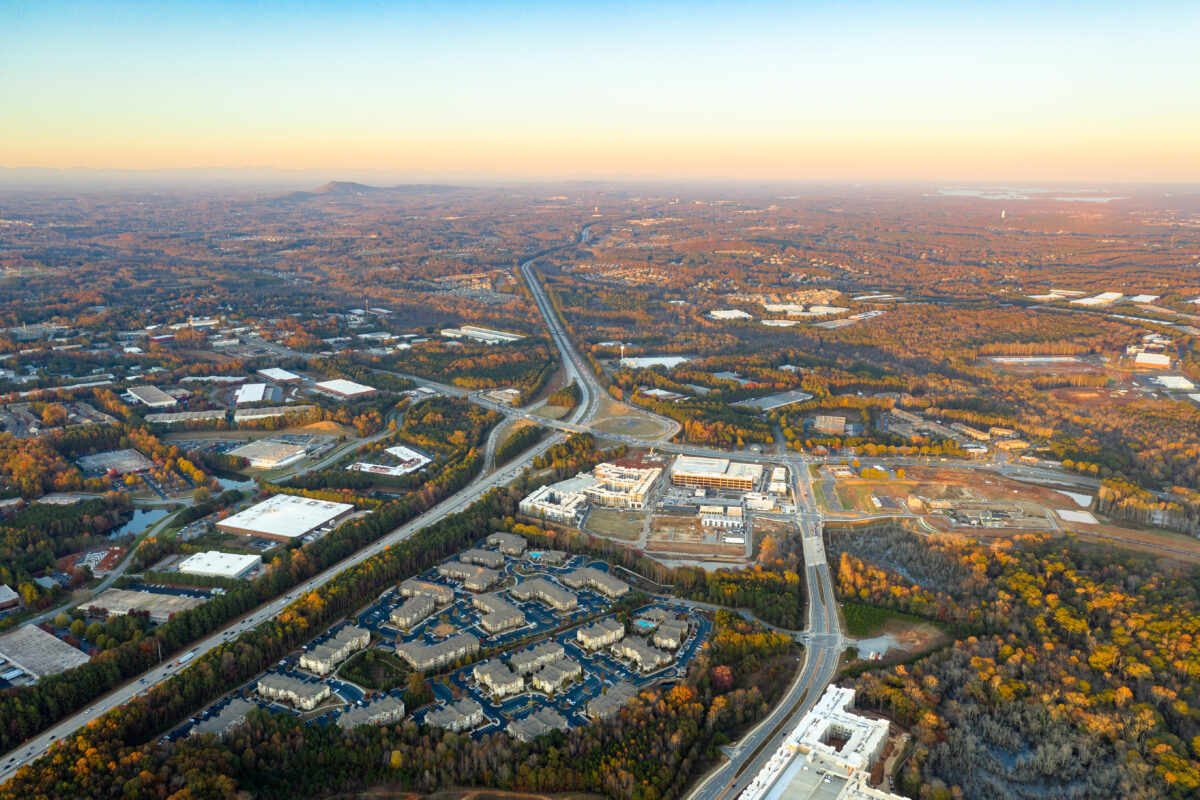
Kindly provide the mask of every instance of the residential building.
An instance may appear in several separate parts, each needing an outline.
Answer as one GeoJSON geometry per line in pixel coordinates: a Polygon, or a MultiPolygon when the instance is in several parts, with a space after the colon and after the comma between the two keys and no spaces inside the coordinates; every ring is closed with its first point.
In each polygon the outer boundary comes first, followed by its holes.
{"type": "Polygon", "coordinates": [[[439,605],[450,604],[454,599],[454,591],[449,587],[413,578],[409,578],[402,582],[399,587],[400,595],[406,598],[422,596],[431,598],[439,605]]]}
{"type": "Polygon", "coordinates": [[[504,532],[495,532],[488,537],[486,541],[487,546],[496,548],[502,553],[507,556],[514,557],[520,557],[524,552],[526,545],[526,540],[521,536],[504,532]]]}
{"type": "Polygon", "coordinates": [[[552,662],[564,659],[566,655],[564,647],[556,641],[550,640],[514,654],[510,659],[509,664],[516,672],[524,674],[531,673],[552,662]]]}
{"type": "Polygon", "coordinates": [[[300,657],[300,667],[321,675],[329,674],[339,664],[355,652],[368,646],[370,642],[370,634],[368,630],[348,625],[324,643],[316,645],[300,657]]]}
{"type": "Polygon", "coordinates": [[[480,648],[479,641],[476,637],[463,634],[457,634],[439,642],[430,645],[420,641],[403,643],[396,646],[396,653],[414,669],[423,672],[450,664],[477,652],[480,648]]]}
{"type": "Polygon", "coordinates": [[[629,593],[630,587],[624,582],[607,573],[592,567],[583,567],[572,571],[560,577],[560,582],[569,587],[576,590],[586,588],[591,589],[611,599],[617,599],[629,593]]]}
{"type": "Polygon", "coordinates": [[[531,681],[534,688],[547,694],[557,693],[567,683],[581,677],[581,666],[573,661],[565,660],[560,660],[546,664],[537,671],[533,673],[531,681]]]}
{"type": "Polygon", "coordinates": [[[405,705],[400,698],[390,695],[386,695],[380,699],[363,706],[355,706],[342,714],[337,719],[337,724],[344,728],[351,728],[366,724],[377,725],[391,724],[402,720],[406,712],[405,705]]]}
{"type": "Polygon", "coordinates": [[[593,471],[595,482],[592,486],[586,488],[582,491],[588,501],[595,505],[622,509],[639,510],[643,508],[662,474],[662,468],[641,469],[621,466],[610,463],[597,464],[593,471]]]}
{"type": "Polygon", "coordinates": [[[266,698],[288,703],[300,710],[308,711],[314,709],[325,699],[330,696],[330,687],[320,682],[307,682],[291,676],[269,673],[258,680],[257,692],[266,698]]]}
{"type": "Polygon", "coordinates": [[[518,740],[524,742],[530,741],[553,730],[566,731],[569,727],[566,720],[562,715],[550,708],[542,707],[532,713],[523,719],[513,721],[508,724],[507,733],[518,740]]]}
{"type": "Polygon", "coordinates": [[[687,638],[688,624],[686,620],[668,619],[661,623],[650,639],[655,646],[669,650],[677,650],[687,638]]]}
{"type": "Polygon", "coordinates": [[[475,700],[468,697],[457,702],[448,703],[444,708],[434,709],[428,712],[424,719],[425,724],[435,727],[440,727],[455,732],[473,729],[483,722],[484,718],[482,706],[475,700]]]}
{"type": "Polygon", "coordinates": [[[581,628],[577,631],[576,638],[581,646],[589,650],[596,650],[618,643],[624,638],[625,632],[624,624],[613,618],[604,618],[585,628],[581,628]]]}
{"type": "Polygon", "coordinates": [[[476,565],[465,564],[457,560],[438,566],[438,574],[459,581],[466,590],[478,592],[485,591],[499,580],[500,574],[494,570],[476,565]]]}
{"type": "Polygon", "coordinates": [[[398,608],[392,611],[389,617],[391,623],[402,629],[409,629],[418,624],[432,614],[436,608],[436,604],[433,598],[422,595],[410,597],[398,608]]]}
{"type": "Polygon", "coordinates": [[[464,563],[479,565],[492,569],[497,569],[503,566],[505,559],[503,555],[494,551],[472,548],[459,553],[458,560],[464,563]]]}
{"type": "Polygon", "coordinates": [[[213,734],[222,739],[234,728],[245,722],[247,713],[257,707],[254,704],[242,698],[238,697],[233,699],[217,714],[194,725],[189,732],[189,736],[198,736],[206,734],[213,734]]]}
{"type": "Polygon", "coordinates": [[[519,601],[524,602],[534,599],[559,612],[567,612],[578,608],[578,601],[576,595],[545,578],[536,578],[521,582],[509,590],[509,594],[519,601]]]}
{"type": "Polygon", "coordinates": [[[628,637],[613,645],[611,649],[615,655],[626,658],[637,665],[642,672],[650,672],[671,662],[674,658],[668,653],[646,644],[642,639],[635,637],[628,637]]]}
{"type": "Polygon", "coordinates": [[[637,695],[638,691],[634,685],[626,681],[618,681],[600,695],[589,701],[586,708],[587,716],[592,720],[606,719],[615,715],[619,709],[637,695]]]}
{"type": "Polygon", "coordinates": [[[501,698],[514,694],[519,694],[525,690],[524,678],[518,673],[512,671],[509,667],[499,660],[491,660],[475,666],[473,672],[474,679],[481,687],[485,687],[494,698],[501,698]]]}
{"type": "Polygon", "coordinates": [[[582,493],[557,491],[551,486],[541,486],[519,503],[519,510],[526,515],[564,524],[575,524],[580,518],[586,506],[587,499],[582,493]]]}
{"type": "Polygon", "coordinates": [[[527,620],[523,612],[518,608],[505,600],[498,593],[478,594],[472,599],[474,607],[482,612],[480,624],[486,632],[493,635],[524,626],[527,620]]]}

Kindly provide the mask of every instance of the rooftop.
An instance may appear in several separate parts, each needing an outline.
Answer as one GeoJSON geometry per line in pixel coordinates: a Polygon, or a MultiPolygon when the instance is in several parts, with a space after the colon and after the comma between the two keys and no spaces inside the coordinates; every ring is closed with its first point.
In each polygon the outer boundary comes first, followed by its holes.
{"type": "Polygon", "coordinates": [[[0,653],[16,666],[37,677],[58,673],[87,663],[90,659],[86,654],[34,625],[24,625],[9,633],[0,636],[0,653]]]}
{"type": "Polygon", "coordinates": [[[338,503],[282,494],[278,494],[265,501],[249,508],[218,523],[219,528],[240,530],[274,536],[292,538],[301,536],[353,510],[353,504],[338,503]]]}

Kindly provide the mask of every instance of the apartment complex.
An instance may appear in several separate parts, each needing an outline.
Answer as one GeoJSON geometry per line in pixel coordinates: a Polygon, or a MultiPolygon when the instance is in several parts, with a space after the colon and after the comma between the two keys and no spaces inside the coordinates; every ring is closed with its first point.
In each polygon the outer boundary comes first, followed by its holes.
{"type": "Polygon", "coordinates": [[[355,706],[338,717],[337,724],[344,728],[351,728],[366,724],[377,725],[391,724],[402,720],[406,712],[405,705],[401,699],[387,694],[381,699],[364,706],[355,706]]]}
{"type": "Polygon", "coordinates": [[[562,645],[554,641],[547,641],[515,654],[509,659],[510,666],[518,673],[527,674],[536,671],[547,664],[566,658],[565,650],[562,645]]]}
{"type": "Polygon", "coordinates": [[[531,682],[534,688],[547,694],[552,694],[558,691],[567,683],[580,677],[582,671],[580,665],[572,661],[560,660],[546,664],[532,675],[531,682]]]}
{"type": "Polygon", "coordinates": [[[492,569],[498,569],[503,566],[505,559],[503,555],[494,551],[473,548],[461,552],[458,557],[459,561],[469,564],[479,565],[492,569]]]}
{"type": "Polygon", "coordinates": [[[335,667],[355,652],[368,646],[370,639],[370,631],[351,626],[344,628],[324,643],[316,645],[309,651],[303,654],[300,659],[300,667],[321,675],[325,675],[333,671],[335,667]]]}
{"type": "Polygon", "coordinates": [[[526,515],[564,524],[576,524],[586,507],[587,499],[582,493],[557,491],[551,486],[541,486],[519,503],[520,512],[526,515]]]}
{"type": "Polygon", "coordinates": [[[641,469],[621,466],[610,463],[597,464],[593,471],[595,483],[591,486],[584,489],[583,493],[589,502],[599,506],[635,510],[643,509],[662,473],[662,468],[641,469]]]}
{"type": "Polygon", "coordinates": [[[413,578],[409,578],[402,582],[398,588],[402,597],[409,598],[421,596],[431,598],[437,605],[445,605],[454,601],[454,592],[451,588],[437,584],[413,578]]]}
{"type": "Polygon", "coordinates": [[[642,672],[649,672],[670,663],[673,658],[670,654],[649,645],[639,638],[635,637],[629,637],[623,639],[612,646],[612,652],[617,655],[628,659],[635,664],[642,672]]]}
{"type": "Polygon", "coordinates": [[[438,566],[439,575],[459,581],[466,590],[478,592],[485,591],[499,580],[500,574],[494,570],[473,564],[466,564],[459,561],[454,561],[438,566]]]}
{"type": "Polygon", "coordinates": [[[234,728],[245,722],[247,713],[255,708],[254,704],[240,697],[234,697],[229,704],[216,715],[193,726],[189,732],[189,736],[198,736],[206,734],[213,734],[222,739],[234,728]]]}
{"type": "Polygon", "coordinates": [[[443,708],[433,709],[427,713],[424,720],[427,725],[438,727],[454,732],[459,732],[474,728],[483,722],[484,716],[482,707],[477,701],[470,698],[466,698],[456,702],[449,703],[443,708]]]}
{"type": "Polygon", "coordinates": [[[524,626],[527,621],[523,612],[496,593],[476,595],[473,599],[473,604],[475,608],[482,612],[480,624],[486,632],[492,635],[524,626]]]}
{"type": "Polygon", "coordinates": [[[436,607],[435,601],[430,597],[422,595],[410,597],[398,608],[392,611],[389,618],[392,624],[402,629],[409,629],[418,624],[432,614],[436,607]]]}
{"type": "Polygon", "coordinates": [[[308,711],[314,709],[325,699],[330,696],[330,688],[322,682],[307,682],[291,676],[269,673],[258,680],[257,690],[260,695],[269,699],[286,702],[301,710],[308,711]]]}
{"type": "Polygon", "coordinates": [[[562,613],[574,610],[578,607],[578,600],[575,594],[544,578],[535,578],[518,584],[509,590],[509,594],[519,601],[524,602],[535,599],[552,609],[562,613]]]}
{"type": "Polygon", "coordinates": [[[668,619],[663,621],[651,636],[651,641],[655,646],[669,650],[677,650],[687,638],[688,624],[685,620],[668,619]]]}
{"type": "Polygon", "coordinates": [[[487,546],[497,548],[502,554],[512,557],[520,557],[523,553],[526,547],[526,540],[521,536],[504,532],[495,532],[488,537],[486,541],[487,546]]]}
{"type": "Polygon", "coordinates": [[[553,730],[566,731],[569,727],[565,717],[550,708],[542,707],[523,719],[510,722],[507,728],[507,733],[522,742],[530,741],[553,730]]]}
{"type": "Polygon", "coordinates": [[[506,696],[523,692],[525,688],[525,682],[521,674],[512,671],[509,667],[499,660],[491,660],[475,666],[473,672],[473,676],[476,682],[496,698],[502,698],[506,696]]]}
{"type": "Polygon", "coordinates": [[[634,685],[626,681],[621,681],[612,685],[602,694],[588,702],[586,709],[588,717],[593,720],[600,720],[614,716],[621,707],[637,696],[638,691],[634,685]]]}
{"type": "Polygon", "coordinates": [[[590,650],[597,650],[607,646],[616,644],[624,638],[625,632],[624,626],[620,621],[610,618],[606,618],[597,621],[588,627],[579,629],[576,634],[576,639],[583,648],[590,650]]]}
{"type": "Polygon", "coordinates": [[[414,641],[396,645],[396,653],[415,670],[424,672],[446,665],[478,652],[480,646],[477,638],[463,634],[457,634],[442,641],[432,644],[414,641]]]}
{"type": "Polygon", "coordinates": [[[610,599],[617,599],[629,593],[630,588],[627,584],[603,571],[590,567],[584,567],[571,571],[559,579],[564,585],[577,590],[587,588],[604,595],[610,599]]]}

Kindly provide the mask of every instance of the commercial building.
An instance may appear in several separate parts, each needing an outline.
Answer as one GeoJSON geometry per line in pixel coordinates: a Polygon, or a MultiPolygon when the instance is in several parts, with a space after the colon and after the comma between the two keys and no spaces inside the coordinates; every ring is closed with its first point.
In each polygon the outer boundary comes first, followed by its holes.
{"type": "Polygon", "coordinates": [[[578,600],[575,594],[544,578],[535,578],[518,584],[509,590],[509,594],[519,601],[524,602],[535,599],[543,603],[558,612],[567,612],[578,608],[578,600]]]}
{"type": "Polygon", "coordinates": [[[552,486],[541,486],[519,503],[519,510],[526,515],[564,524],[574,524],[579,520],[586,506],[587,500],[584,494],[575,492],[563,492],[555,490],[552,486]]]}
{"type": "Polygon", "coordinates": [[[274,441],[266,439],[251,442],[228,451],[228,455],[244,458],[249,462],[250,467],[258,469],[275,469],[295,463],[303,459],[308,449],[305,445],[274,441]]]}
{"type": "Polygon", "coordinates": [[[591,625],[577,630],[576,639],[583,648],[590,650],[596,650],[619,643],[624,637],[625,633],[624,625],[619,621],[613,618],[606,618],[597,621],[591,625]]]}
{"type": "Polygon", "coordinates": [[[1160,353],[1140,352],[1135,355],[1134,365],[1138,367],[1159,368],[1169,368],[1171,363],[1169,355],[1160,353]]]}
{"type": "Polygon", "coordinates": [[[377,392],[375,388],[349,380],[341,379],[335,379],[314,384],[314,388],[331,396],[343,399],[359,399],[371,396],[377,392]]]}
{"type": "Polygon", "coordinates": [[[733,462],[727,459],[720,459],[686,456],[679,456],[671,467],[671,480],[674,485],[694,488],[734,490],[744,492],[753,491],[762,476],[763,470],[762,465],[733,462]]]}
{"type": "Polygon", "coordinates": [[[270,381],[277,384],[283,384],[298,383],[303,379],[300,375],[278,368],[272,367],[258,370],[258,374],[270,381]]]}
{"type": "Polygon", "coordinates": [[[234,400],[237,405],[268,401],[273,402],[279,402],[282,397],[279,387],[261,383],[250,383],[240,386],[236,391],[234,400]]]}
{"type": "Polygon", "coordinates": [[[461,552],[458,556],[459,561],[470,564],[480,565],[492,569],[497,569],[503,566],[505,559],[503,555],[494,551],[473,548],[461,552]]]}
{"type": "Polygon", "coordinates": [[[359,650],[366,648],[370,642],[370,632],[364,629],[351,626],[342,629],[324,643],[316,645],[300,657],[300,667],[321,675],[325,675],[333,671],[340,663],[359,650]]]}
{"type": "Polygon", "coordinates": [[[150,621],[157,624],[165,623],[175,614],[195,608],[206,602],[207,598],[110,588],[78,607],[90,616],[101,618],[126,615],[132,612],[143,612],[149,615],[150,621]]]}
{"type": "Polygon", "coordinates": [[[347,728],[357,727],[361,725],[382,725],[391,724],[402,720],[406,712],[405,705],[400,698],[390,695],[385,696],[364,706],[356,706],[340,715],[337,719],[337,723],[340,727],[347,728]]]}
{"type": "Polygon", "coordinates": [[[744,523],[742,508],[738,506],[703,505],[698,510],[702,526],[710,527],[741,529],[744,523]]]}
{"type": "Polygon", "coordinates": [[[58,673],[86,664],[89,660],[88,655],[32,624],[26,624],[0,637],[0,655],[15,667],[36,678],[58,673]]]}
{"type": "Polygon", "coordinates": [[[150,408],[160,409],[173,407],[179,403],[177,399],[155,386],[146,385],[128,388],[128,394],[137,402],[150,408]]]}
{"type": "Polygon", "coordinates": [[[555,641],[551,640],[539,644],[529,649],[518,652],[511,657],[509,662],[511,667],[518,673],[526,674],[531,673],[552,662],[564,659],[566,655],[565,650],[562,645],[555,641]]]}
{"type": "Polygon", "coordinates": [[[459,581],[466,590],[477,592],[485,591],[499,580],[500,574],[494,570],[471,564],[467,564],[457,561],[453,561],[438,566],[438,574],[459,581]]]}
{"type": "Polygon", "coordinates": [[[155,468],[155,463],[136,450],[132,449],[107,451],[77,458],[77,463],[85,473],[94,473],[99,474],[112,472],[118,475],[135,474],[149,472],[155,468]]]}
{"type": "Polygon", "coordinates": [[[446,328],[441,331],[442,335],[448,338],[467,338],[487,344],[499,344],[510,343],[521,340],[524,336],[503,331],[496,330],[473,325],[464,325],[459,328],[446,328]]]}
{"type": "Polygon", "coordinates": [[[355,512],[352,504],[339,503],[283,494],[277,494],[265,501],[218,522],[215,526],[220,530],[241,535],[260,536],[281,541],[290,541],[323,528],[331,529],[355,512]]]}
{"type": "Polygon", "coordinates": [[[684,620],[668,619],[662,621],[651,637],[651,643],[658,647],[669,650],[677,650],[687,638],[689,624],[684,620]]]}
{"type": "Polygon", "coordinates": [[[486,541],[487,546],[496,548],[502,553],[507,556],[514,557],[520,557],[524,551],[527,544],[525,538],[518,535],[502,532],[495,532],[488,537],[486,541]]]}
{"type": "Polygon", "coordinates": [[[222,739],[233,729],[245,722],[247,713],[257,707],[252,703],[240,697],[235,698],[216,715],[200,722],[193,726],[189,732],[189,736],[198,736],[208,734],[212,734],[222,739]]]}
{"type": "Polygon", "coordinates": [[[454,600],[454,589],[438,584],[412,578],[408,578],[399,585],[400,596],[407,598],[418,597],[428,597],[440,605],[446,605],[454,600]]]}
{"type": "Polygon", "coordinates": [[[506,696],[523,692],[525,688],[524,678],[518,673],[513,672],[509,667],[499,660],[491,660],[475,666],[472,673],[475,680],[480,686],[485,688],[495,698],[502,698],[506,696]]]}
{"type": "Polygon", "coordinates": [[[638,691],[634,685],[626,681],[619,681],[611,686],[602,694],[589,701],[586,708],[587,716],[592,720],[606,719],[614,716],[621,707],[637,696],[638,691]]]}
{"type": "Polygon", "coordinates": [[[233,417],[235,423],[243,422],[289,415],[297,415],[307,414],[315,407],[311,405],[297,405],[291,406],[268,407],[249,409],[235,410],[233,417]]]}
{"type": "Polygon", "coordinates": [[[843,416],[821,415],[817,415],[814,420],[813,425],[813,430],[820,433],[824,433],[834,435],[844,435],[846,426],[846,418],[843,416]]]}
{"type": "Polygon", "coordinates": [[[480,647],[478,638],[462,634],[457,634],[439,642],[428,645],[419,641],[403,643],[396,646],[396,653],[414,669],[423,672],[446,665],[478,652],[480,647]]]}
{"type": "Polygon", "coordinates": [[[534,688],[547,694],[552,694],[559,691],[565,684],[578,678],[581,674],[581,666],[573,661],[561,660],[548,663],[532,674],[531,682],[534,688]]]}
{"type": "Polygon", "coordinates": [[[267,698],[288,703],[300,710],[308,711],[314,709],[325,699],[329,697],[331,692],[329,686],[320,682],[307,682],[291,676],[269,673],[258,680],[257,690],[260,695],[267,698]]]}
{"type": "Polygon", "coordinates": [[[643,509],[662,473],[662,468],[652,468],[642,469],[621,466],[609,463],[597,464],[593,471],[595,483],[591,486],[584,489],[583,493],[589,502],[599,506],[623,509],[638,510],[643,509]]]}
{"type": "Polygon", "coordinates": [[[469,697],[456,702],[449,703],[443,708],[433,709],[427,713],[424,719],[425,724],[435,727],[439,727],[454,732],[459,732],[475,728],[484,721],[483,709],[479,702],[469,697]]]}
{"type": "Polygon", "coordinates": [[[523,612],[518,608],[505,600],[497,593],[475,595],[473,599],[473,606],[482,612],[480,625],[489,634],[496,634],[524,626],[527,621],[523,612]]]}
{"type": "Polygon", "coordinates": [[[672,655],[649,645],[639,638],[635,637],[627,637],[611,646],[611,650],[615,655],[629,659],[643,672],[650,672],[669,663],[673,660],[672,655]]]}
{"type": "Polygon", "coordinates": [[[21,599],[19,594],[7,585],[0,585],[0,611],[7,611],[21,606],[21,599]]]}
{"type": "Polygon", "coordinates": [[[580,589],[587,588],[602,594],[611,599],[617,599],[629,593],[630,589],[626,583],[606,573],[592,567],[583,567],[572,571],[558,578],[562,583],[572,589],[580,589]]]}
{"type": "Polygon", "coordinates": [[[260,554],[237,554],[214,551],[207,551],[193,555],[178,564],[177,568],[179,573],[186,574],[235,579],[244,578],[260,567],[263,561],[260,554]]]}
{"type": "Polygon", "coordinates": [[[145,421],[152,424],[174,424],[184,422],[225,419],[227,411],[222,409],[215,410],[189,411],[156,413],[146,414],[145,421]]]}
{"type": "Polygon", "coordinates": [[[356,462],[350,465],[345,469],[353,471],[360,471],[390,476],[400,476],[414,472],[430,463],[431,459],[422,454],[403,446],[392,446],[384,451],[398,459],[400,463],[395,465],[377,464],[365,462],[356,462]]]}
{"type": "Polygon", "coordinates": [[[418,624],[431,615],[437,606],[433,598],[426,596],[414,596],[409,598],[398,608],[392,611],[389,617],[391,623],[402,629],[409,629],[418,624]]]}
{"type": "Polygon", "coordinates": [[[545,707],[541,707],[522,719],[510,722],[506,730],[509,735],[524,743],[530,741],[553,730],[566,731],[569,727],[565,718],[560,714],[552,709],[545,707]]]}

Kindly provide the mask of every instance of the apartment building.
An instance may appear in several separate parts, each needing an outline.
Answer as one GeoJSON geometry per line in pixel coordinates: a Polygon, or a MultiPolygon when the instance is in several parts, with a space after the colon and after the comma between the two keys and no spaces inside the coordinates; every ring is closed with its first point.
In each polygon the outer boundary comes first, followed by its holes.
{"type": "Polygon", "coordinates": [[[568,682],[578,679],[581,674],[581,666],[573,661],[561,660],[546,664],[532,675],[531,681],[534,688],[547,694],[552,694],[559,691],[568,682]]]}
{"type": "Polygon", "coordinates": [[[643,509],[662,474],[662,468],[641,469],[621,466],[610,463],[597,464],[593,471],[595,483],[582,491],[585,496],[593,505],[613,508],[635,510],[643,509]]]}
{"type": "Polygon", "coordinates": [[[598,720],[610,718],[616,714],[618,710],[638,694],[638,691],[634,685],[625,681],[621,681],[612,685],[602,694],[589,701],[586,708],[587,716],[592,720],[598,720]]]}
{"type": "Polygon", "coordinates": [[[501,698],[523,692],[525,688],[524,678],[518,673],[512,671],[509,667],[499,660],[493,660],[474,666],[473,675],[476,682],[496,698],[501,698]]]}
{"type": "Polygon", "coordinates": [[[480,646],[477,638],[463,634],[457,634],[439,642],[430,645],[417,641],[398,644],[395,652],[414,669],[424,672],[449,664],[478,652],[480,646]]]}
{"type": "Polygon", "coordinates": [[[476,565],[453,561],[438,567],[439,575],[459,581],[466,590],[477,592],[485,591],[499,580],[500,574],[494,570],[476,565]]]}
{"type": "Polygon", "coordinates": [[[268,699],[286,702],[300,710],[308,711],[317,707],[322,701],[330,696],[330,688],[323,683],[315,682],[310,683],[291,676],[269,673],[258,680],[257,690],[260,695],[268,699]]]}
{"type": "Polygon", "coordinates": [[[606,618],[597,621],[591,625],[577,631],[576,639],[583,648],[590,650],[596,650],[618,643],[624,638],[625,632],[624,625],[618,620],[611,618],[606,618]]]}
{"type": "Polygon", "coordinates": [[[475,699],[466,698],[457,702],[449,703],[443,708],[434,709],[428,712],[425,717],[425,724],[436,727],[440,727],[453,732],[459,732],[477,727],[485,720],[482,707],[475,699]]]}
{"type": "Polygon", "coordinates": [[[523,719],[510,722],[507,728],[508,734],[520,741],[527,742],[532,740],[553,730],[566,731],[569,727],[565,718],[557,712],[549,708],[542,707],[523,719]]]}
{"type": "Polygon", "coordinates": [[[633,637],[628,637],[614,644],[611,649],[615,655],[629,659],[643,672],[650,672],[669,663],[673,660],[672,655],[649,645],[639,638],[633,637]]]}
{"type": "Polygon", "coordinates": [[[526,580],[509,590],[509,594],[518,601],[525,602],[531,600],[537,600],[552,609],[559,612],[566,612],[574,610],[578,607],[578,600],[575,594],[544,578],[537,578],[530,580],[526,580]]]}
{"type": "Polygon", "coordinates": [[[493,569],[498,569],[503,566],[505,559],[504,555],[494,551],[473,548],[461,552],[458,556],[458,560],[464,563],[478,565],[493,569]]]}
{"type": "Polygon", "coordinates": [[[583,567],[572,571],[560,577],[559,580],[568,587],[576,590],[586,588],[591,589],[611,599],[617,599],[629,593],[630,587],[625,582],[597,569],[590,567],[583,567]]]}
{"type": "Polygon", "coordinates": [[[486,539],[486,546],[496,548],[504,555],[516,558],[522,555],[526,547],[526,540],[521,536],[504,532],[495,532],[486,539]]]}
{"type": "Polygon", "coordinates": [[[454,601],[454,590],[442,585],[410,578],[402,582],[399,587],[401,596],[407,598],[422,596],[432,598],[437,605],[445,605],[454,601]]]}
{"type": "Polygon", "coordinates": [[[370,642],[370,631],[352,626],[344,628],[324,643],[316,645],[300,657],[300,667],[321,675],[325,675],[333,671],[335,667],[355,652],[368,646],[370,642]]]}
{"type": "Polygon", "coordinates": [[[493,635],[505,631],[521,627],[527,623],[525,615],[520,609],[508,602],[497,593],[489,593],[475,596],[472,600],[475,608],[482,612],[481,625],[486,632],[493,635]]]}
{"type": "Polygon", "coordinates": [[[389,616],[391,623],[400,629],[409,629],[418,624],[432,614],[436,607],[435,601],[430,597],[421,595],[408,598],[399,608],[393,610],[389,616]]]}
{"type": "Polygon", "coordinates": [[[244,723],[248,712],[256,708],[255,704],[239,697],[231,700],[229,704],[216,715],[193,726],[189,732],[189,736],[197,736],[207,734],[213,734],[222,739],[234,728],[244,723]]]}
{"type": "Polygon", "coordinates": [[[688,624],[686,620],[669,619],[662,622],[650,638],[651,642],[657,647],[669,650],[677,650],[687,638],[688,624]]]}
{"type": "Polygon", "coordinates": [[[559,491],[550,486],[541,486],[519,503],[519,511],[526,515],[564,524],[576,524],[586,507],[587,499],[582,493],[559,491]]]}
{"type": "Polygon", "coordinates": [[[517,673],[529,674],[548,664],[566,658],[564,646],[554,641],[546,641],[531,648],[514,654],[510,659],[509,664],[517,673]]]}
{"type": "Polygon", "coordinates": [[[388,694],[381,699],[364,706],[356,706],[337,717],[337,724],[344,728],[351,728],[366,724],[377,725],[391,724],[402,720],[406,712],[405,705],[401,699],[388,694]]]}

